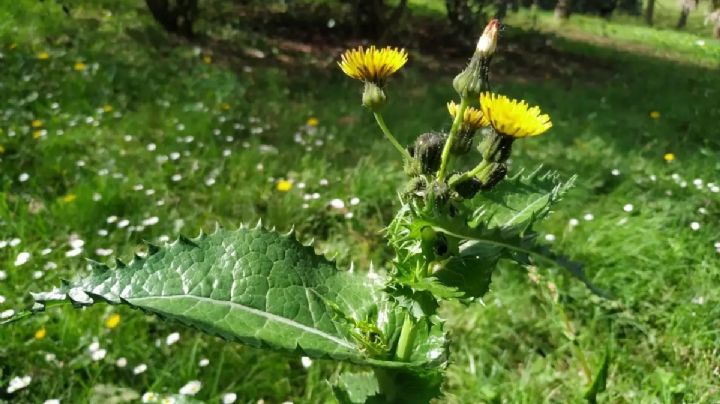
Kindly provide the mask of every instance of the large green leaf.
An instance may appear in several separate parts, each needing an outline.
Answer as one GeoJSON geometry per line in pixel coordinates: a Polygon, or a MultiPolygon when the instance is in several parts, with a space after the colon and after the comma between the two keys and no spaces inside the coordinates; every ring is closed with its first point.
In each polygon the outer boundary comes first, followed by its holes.
{"type": "Polygon", "coordinates": [[[490,192],[479,193],[468,205],[474,210],[469,226],[475,228],[481,226],[488,229],[500,229],[504,235],[512,235],[521,234],[549,213],[552,205],[560,199],[573,185],[575,177],[563,182],[554,171],[542,172],[542,165],[528,175],[521,172],[501,182],[490,192]]]}
{"type": "MultiPolygon", "coordinates": [[[[444,363],[445,342],[444,337],[431,340],[438,346],[416,345],[410,363],[387,360],[390,353],[370,349],[369,339],[378,340],[377,334],[365,338],[357,324],[372,324],[382,335],[395,336],[399,325],[394,320],[396,308],[382,291],[383,280],[377,276],[369,277],[362,273],[337,270],[334,264],[298,242],[290,235],[282,235],[259,228],[254,229],[222,230],[193,239],[182,238],[162,248],[151,246],[147,258],[136,257],[128,266],[120,262],[112,269],[100,263],[93,263],[93,272],[83,279],[68,283],[50,292],[33,294],[38,310],[47,302],[67,299],[77,305],[88,305],[99,299],[114,304],[122,304],[180,322],[209,334],[255,346],[302,353],[315,357],[324,357],[394,368],[435,367],[444,363]]],[[[391,341],[376,345],[391,347],[391,341]]],[[[440,333],[438,324],[433,333],[440,333]]]]}

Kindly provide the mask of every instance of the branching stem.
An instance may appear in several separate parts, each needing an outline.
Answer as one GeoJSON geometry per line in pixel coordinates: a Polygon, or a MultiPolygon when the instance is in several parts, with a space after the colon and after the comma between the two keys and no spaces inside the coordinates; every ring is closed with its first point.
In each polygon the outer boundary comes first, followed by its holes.
{"type": "Polygon", "coordinates": [[[439,182],[445,181],[444,180],[450,155],[450,151],[461,126],[465,111],[469,105],[469,100],[465,97],[461,97],[461,101],[452,125],[449,135],[442,152],[441,163],[437,176],[439,182]]]}

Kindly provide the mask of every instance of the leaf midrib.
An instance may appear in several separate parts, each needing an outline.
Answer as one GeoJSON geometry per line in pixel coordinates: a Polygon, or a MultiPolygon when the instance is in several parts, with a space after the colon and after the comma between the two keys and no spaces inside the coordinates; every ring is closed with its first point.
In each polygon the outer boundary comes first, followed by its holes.
{"type": "Polygon", "coordinates": [[[313,334],[354,351],[357,351],[357,347],[337,337],[320,330],[281,316],[237,303],[232,301],[220,300],[206,297],[191,295],[179,295],[148,296],[144,297],[127,298],[126,301],[134,305],[136,302],[148,300],[181,299],[187,299],[199,302],[203,302],[222,305],[229,306],[271,321],[275,321],[298,329],[308,333],[313,334]]]}

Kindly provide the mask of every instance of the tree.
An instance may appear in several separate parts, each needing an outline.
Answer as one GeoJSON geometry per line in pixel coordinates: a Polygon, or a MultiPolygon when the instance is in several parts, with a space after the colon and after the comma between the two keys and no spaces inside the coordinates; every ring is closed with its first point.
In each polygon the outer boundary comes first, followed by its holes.
{"type": "Polygon", "coordinates": [[[644,16],[645,23],[650,26],[654,25],[653,24],[654,8],[655,4],[655,0],[647,0],[647,4],[645,9],[644,16]]]}
{"type": "Polygon", "coordinates": [[[354,27],[357,34],[365,35],[375,39],[380,38],[386,34],[388,30],[393,28],[399,22],[407,8],[407,0],[401,0],[395,8],[391,10],[385,2],[385,0],[351,0],[354,17],[354,27]]]}
{"type": "Polygon", "coordinates": [[[691,11],[696,8],[698,4],[698,0],[682,0],[681,7],[681,12],[677,23],[675,28],[681,29],[686,26],[688,17],[691,11]]]}
{"type": "Polygon", "coordinates": [[[571,14],[572,4],[572,0],[558,0],[555,8],[554,15],[556,19],[563,20],[567,20],[571,14]]]}

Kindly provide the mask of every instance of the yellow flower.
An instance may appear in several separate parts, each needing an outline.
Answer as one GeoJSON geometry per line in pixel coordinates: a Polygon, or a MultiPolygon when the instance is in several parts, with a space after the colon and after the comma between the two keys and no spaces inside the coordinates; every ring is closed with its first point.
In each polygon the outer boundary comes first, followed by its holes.
{"type": "Polygon", "coordinates": [[[106,328],[110,329],[114,329],[115,328],[119,325],[121,320],[121,316],[117,313],[113,313],[115,314],[111,314],[105,321],[105,324],[106,328]]]}
{"type": "Polygon", "coordinates": [[[661,115],[662,114],[658,111],[651,111],[650,114],[649,114],[652,119],[659,119],[661,115]]]}
{"type": "Polygon", "coordinates": [[[319,122],[319,120],[315,117],[309,117],[306,123],[309,126],[314,127],[318,126],[319,122]]]}
{"type": "Polygon", "coordinates": [[[17,44],[16,43],[12,43],[9,45],[9,49],[12,50],[16,49],[17,48],[17,44]]]}
{"type": "Polygon", "coordinates": [[[43,130],[37,130],[33,131],[32,135],[34,139],[38,139],[44,136],[47,133],[43,130]]]}
{"type": "Polygon", "coordinates": [[[524,101],[512,100],[505,96],[498,95],[493,93],[485,92],[480,97],[481,109],[485,117],[496,131],[502,134],[517,138],[541,135],[553,126],[547,114],[541,114],[540,108],[536,106],[531,107],[524,101]]]}
{"type": "Polygon", "coordinates": [[[670,162],[675,160],[675,155],[672,153],[665,153],[663,157],[665,161],[670,162]]]}
{"type": "Polygon", "coordinates": [[[81,72],[85,70],[86,70],[87,66],[85,63],[79,61],[74,64],[74,70],[77,71],[81,72]]]}
{"type": "MultiPolygon", "coordinates": [[[[481,127],[490,125],[490,123],[482,112],[482,111],[472,107],[465,108],[462,124],[471,131],[477,130],[481,127]]],[[[456,117],[457,111],[459,107],[456,103],[452,101],[447,104],[448,111],[453,119],[456,117]]]]}
{"type": "Polygon", "coordinates": [[[113,109],[112,105],[108,104],[105,104],[102,109],[106,113],[112,112],[113,110],[113,109]]]}
{"type": "Polygon", "coordinates": [[[222,109],[227,111],[228,110],[232,107],[231,106],[229,103],[222,103],[221,106],[222,109]]]}
{"type": "Polygon", "coordinates": [[[43,122],[40,120],[36,120],[38,119],[31,121],[31,126],[34,128],[39,128],[43,126],[43,122]]]}
{"type": "Polygon", "coordinates": [[[4,154],[5,153],[5,149],[4,146],[0,145],[0,154],[4,154]]]}
{"type": "Polygon", "coordinates": [[[341,56],[341,60],[338,64],[344,73],[349,76],[356,79],[368,82],[372,82],[378,85],[382,85],[387,78],[404,66],[408,59],[408,55],[405,49],[386,47],[382,49],[377,49],[374,45],[365,50],[362,46],[356,49],[348,50],[341,56]]]}
{"type": "Polygon", "coordinates": [[[290,191],[293,187],[293,185],[292,181],[291,181],[283,179],[278,181],[276,185],[276,189],[281,192],[286,192],[290,191]]]}
{"type": "Polygon", "coordinates": [[[34,339],[39,340],[37,341],[41,340],[45,338],[47,333],[45,327],[43,327],[39,329],[34,333],[34,339]]]}
{"type": "Polygon", "coordinates": [[[202,58],[202,59],[205,64],[211,64],[212,62],[212,57],[209,55],[204,55],[202,58]]]}
{"type": "Polygon", "coordinates": [[[78,197],[74,194],[70,193],[65,195],[61,198],[62,202],[66,203],[70,203],[74,201],[78,197]]]}
{"type": "Polygon", "coordinates": [[[43,51],[38,53],[37,52],[36,58],[40,60],[45,60],[49,59],[50,55],[49,56],[48,52],[43,51]]]}

